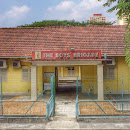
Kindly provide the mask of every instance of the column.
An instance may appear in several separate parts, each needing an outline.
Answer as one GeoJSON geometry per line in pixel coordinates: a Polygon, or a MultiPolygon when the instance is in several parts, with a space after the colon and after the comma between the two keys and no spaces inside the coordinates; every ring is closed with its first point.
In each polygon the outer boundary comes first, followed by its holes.
{"type": "Polygon", "coordinates": [[[104,100],[104,96],[103,85],[103,65],[101,64],[102,65],[97,65],[97,80],[98,94],[98,100],[104,100]]]}
{"type": "Polygon", "coordinates": [[[81,67],[79,65],[79,78],[81,78],[81,67]]]}
{"type": "Polygon", "coordinates": [[[63,79],[63,67],[61,67],[61,76],[63,79]]]}
{"type": "Polygon", "coordinates": [[[36,100],[37,98],[37,66],[31,66],[31,100],[36,100]]]}

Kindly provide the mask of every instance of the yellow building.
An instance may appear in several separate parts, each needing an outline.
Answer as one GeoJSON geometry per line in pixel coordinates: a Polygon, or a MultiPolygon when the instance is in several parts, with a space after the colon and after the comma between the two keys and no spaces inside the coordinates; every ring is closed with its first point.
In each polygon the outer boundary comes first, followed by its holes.
{"type": "Polygon", "coordinates": [[[99,26],[93,25],[95,26],[75,27],[49,27],[41,28],[43,27],[29,28],[0,28],[0,75],[2,78],[3,94],[14,95],[24,95],[28,94],[31,95],[31,99],[37,99],[37,94],[42,92],[44,88],[50,81],[50,76],[54,74],[56,77],[56,90],[60,89],[60,86],[67,87],[76,87],[76,81],[77,77],[83,86],[89,93],[98,94],[98,99],[100,100],[104,99],[104,94],[120,94],[122,90],[122,76],[123,74],[124,90],[124,94],[130,94],[130,69],[125,61],[123,38],[124,39],[125,26],[119,26],[107,25],[99,26]]]}
{"type": "Polygon", "coordinates": [[[117,21],[118,25],[127,25],[128,24],[128,20],[127,22],[128,17],[127,17],[123,16],[125,17],[119,19],[118,17],[118,23],[117,21]]]}

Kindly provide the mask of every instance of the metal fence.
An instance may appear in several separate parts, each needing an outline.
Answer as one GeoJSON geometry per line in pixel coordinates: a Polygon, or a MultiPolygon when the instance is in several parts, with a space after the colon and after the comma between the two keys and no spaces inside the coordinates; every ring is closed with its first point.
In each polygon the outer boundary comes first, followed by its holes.
{"type": "Polygon", "coordinates": [[[46,111],[47,103],[43,101],[15,101],[15,100],[13,101],[7,100],[5,101],[1,101],[0,110],[0,116],[5,116],[3,117],[10,116],[17,116],[15,117],[22,116],[26,117],[28,116],[33,117],[35,116],[46,117],[46,113],[47,113],[46,111]],[[30,106],[35,102],[35,103],[30,109],[30,106]],[[29,108],[29,112],[28,110],[29,108]]]}
{"type": "Polygon", "coordinates": [[[50,118],[48,117],[54,116],[55,112],[55,78],[54,74],[51,78],[51,96],[49,102],[48,100],[47,109],[47,117],[50,118]]]}
{"type": "Polygon", "coordinates": [[[2,76],[1,79],[1,92],[0,109],[0,118],[49,118],[49,117],[54,115],[55,111],[55,76],[52,76],[51,79],[51,81],[38,97],[35,101],[29,101],[31,100],[27,101],[27,100],[25,101],[21,100],[23,101],[17,100],[2,100],[2,76]],[[47,89],[48,88],[51,83],[51,94],[50,98],[48,102],[42,101],[38,101],[38,100],[43,94],[47,89]]]}
{"type": "Polygon", "coordinates": [[[109,117],[107,118],[113,117],[113,118],[117,116],[118,118],[122,118],[122,117],[126,118],[130,118],[130,101],[126,100],[122,102],[121,100],[105,100],[101,101],[95,100],[97,104],[96,105],[93,101],[89,100],[87,101],[83,100],[79,100],[78,103],[78,114],[79,118],[94,118],[95,115],[95,118],[102,118],[100,117],[104,118],[109,117]],[[97,106],[99,105],[102,109],[102,110],[97,106]]]}
{"type": "MultiPolygon", "coordinates": [[[[123,76],[122,75],[120,85],[120,89],[121,93],[119,94],[112,94],[114,95],[109,94],[107,95],[107,99],[103,100],[95,100],[91,95],[82,85],[82,84],[77,81],[76,102],[76,117],[77,119],[81,119],[88,118],[86,119],[93,118],[130,118],[130,101],[129,94],[125,93],[124,95],[124,81],[126,81],[127,80],[123,78],[123,76]],[[79,84],[82,89],[90,99],[86,100],[80,100],[78,93],[78,86],[79,84]]],[[[125,89],[126,91],[126,86],[125,89]]],[[[128,90],[130,89],[129,87],[128,90]]],[[[128,80],[127,81],[128,83],[128,80]]]]}
{"type": "MultiPolygon", "coordinates": [[[[106,78],[104,77],[103,81],[103,85],[104,93],[105,95],[109,95],[108,94],[114,97],[115,95],[115,98],[121,99],[122,91],[123,90],[123,92],[124,96],[129,95],[130,93],[130,74],[128,75],[123,75],[123,78],[122,76],[121,74],[117,76],[111,79],[112,78],[106,78]],[[122,82],[123,84],[123,86],[122,86],[122,82]],[[122,87],[124,88],[122,90],[122,87]],[[123,79],[123,82],[122,81],[123,79]]],[[[82,86],[85,87],[85,88],[89,93],[94,95],[94,94],[96,95],[98,90],[97,83],[97,75],[95,76],[90,76],[84,75],[83,77],[82,75],[81,82],[82,86]]]]}
{"type": "Polygon", "coordinates": [[[53,114],[54,104],[54,99],[53,95],[52,95],[47,105],[47,117],[49,117],[53,116],[54,112],[53,114]]]}

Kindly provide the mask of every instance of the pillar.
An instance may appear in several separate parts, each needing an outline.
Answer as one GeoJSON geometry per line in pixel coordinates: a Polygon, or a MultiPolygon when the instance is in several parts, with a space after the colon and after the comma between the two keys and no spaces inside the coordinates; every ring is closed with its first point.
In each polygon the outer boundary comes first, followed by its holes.
{"type": "Polygon", "coordinates": [[[31,100],[36,100],[37,98],[37,66],[31,66],[31,100]]]}
{"type": "Polygon", "coordinates": [[[79,76],[81,79],[81,67],[79,65],[79,76]]]}
{"type": "Polygon", "coordinates": [[[98,100],[104,100],[104,96],[103,83],[103,65],[101,64],[102,65],[97,65],[97,80],[98,94],[98,100]]]}
{"type": "Polygon", "coordinates": [[[63,79],[63,67],[61,67],[61,76],[63,79]]]}

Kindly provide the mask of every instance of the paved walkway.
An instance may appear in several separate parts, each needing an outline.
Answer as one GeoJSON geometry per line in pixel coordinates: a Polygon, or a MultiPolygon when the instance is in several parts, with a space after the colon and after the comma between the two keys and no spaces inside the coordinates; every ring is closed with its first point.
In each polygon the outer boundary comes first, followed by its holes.
{"type": "Polygon", "coordinates": [[[50,129],[54,128],[58,129],[62,128],[73,129],[71,128],[76,129],[80,128],[79,127],[79,123],[76,121],[75,114],[75,101],[76,97],[75,93],[65,93],[61,92],[63,93],[56,94],[56,103],[55,116],[53,120],[53,121],[47,123],[46,127],[44,127],[48,129],[52,128],[50,129]]]}

